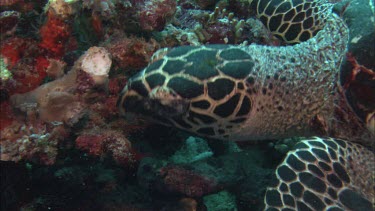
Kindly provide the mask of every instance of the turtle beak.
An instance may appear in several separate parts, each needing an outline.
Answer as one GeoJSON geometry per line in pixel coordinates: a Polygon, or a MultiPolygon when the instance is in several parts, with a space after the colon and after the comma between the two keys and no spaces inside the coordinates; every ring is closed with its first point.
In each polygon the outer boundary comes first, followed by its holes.
{"type": "Polygon", "coordinates": [[[162,87],[158,87],[150,91],[147,96],[142,95],[132,88],[132,81],[129,81],[121,93],[117,103],[121,115],[125,115],[125,116],[129,113],[133,113],[139,115],[151,117],[154,119],[159,119],[159,117],[167,118],[171,118],[177,116],[183,115],[188,111],[189,107],[189,101],[182,99],[174,93],[170,92],[162,87]]]}

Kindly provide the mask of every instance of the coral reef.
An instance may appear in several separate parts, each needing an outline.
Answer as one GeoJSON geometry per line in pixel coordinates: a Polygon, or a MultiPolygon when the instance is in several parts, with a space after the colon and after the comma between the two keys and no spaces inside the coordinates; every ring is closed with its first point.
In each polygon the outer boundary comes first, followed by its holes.
{"type": "Polygon", "coordinates": [[[153,39],[147,41],[143,38],[133,37],[135,36],[128,37],[122,33],[116,33],[110,37],[108,42],[103,45],[110,53],[117,68],[121,69],[125,71],[129,70],[133,70],[145,67],[150,61],[150,59],[154,52],[158,49],[160,45],[153,39]]]}
{"type": "Polygon", "coordinates": [[[2,130],[0,141],[1,145],[0,158],[3,161],[12,161],[16,162],[23,161],[30,161],[36,163],[47,165],[51,165],[55,163],[56,157],[58,153],[58,145],[63,139],[67,137],[68,133],[62,124],[44,123],[39,121],[37,122],[29,123],[15,122],[2,130]]]}
{"type": "Polygon", "coordinates": [[[48,12],[48,16],[47,21],[41,28],[40,31],[41,41],[39,45],[39,46],[47,51],[47,54],[51,55],[52,57],[57,58],[62,57],[65,53],[65,49],[68,41],[69,41],[71,30],[71,26],[68,24],[62,19],[57,16],[57,18],[52,12],[48,12]]]}
{"type": "Polygon", "coordinates": [[[39,86],[46,75],[44,69],[36,67],[39,62],[40,61],[29,59],[35,55],[38,55],[39,50],[36,41],[28,38],[12,37],[2,42],[0,46],[1,49],[0,53],[3,60],[4,65],[13,76],[10,80],[1,83],[0,87],[2,91],[8,93],[9,96],[15,93],[23,93],[34,89],[39,86]]]}
{"type": "Polygon", "coordinates": [[[85,112],[85,103],[83,97],[80,97],[88,92],[95,87],[107,83],[109,70],[112,62],[107,51],[103,48],[96,47],[92,47],[77,61],[71,71],[70,71],[64,76],[54,81],[47,83],[28,93],[13,95],[11,101],[14,107],[21,107],[25,104],[37,104],[37,109],[41,119],[46,122],[53,121],[59,121],[71,126],[78,122],[85,112]]]}
{"type": "Polygon", "coordinates": [[[67,132],[57,132],[55,131],[67,130],[78,122],[85,115],[85,103],[83,95],[87,93],[96,86],[100,86],[106,83],[111,64],[108,52],[104,48],[92,47],[80,59],[69,73],[62,77],[54,81],[45,84],[30,92],[12,95],[11,100],[13,107],[26,114],[28,121],[24,123],[20,122],[2,129],[1,145],[2,155],[1,159],[14,161],[25,160],[32,160],[37,159],[40,163],[49,164],[53,164],[57,153],[57,149],[59,142],[65,138],[67,132]],[[58,126],[64,129],[53,129],[58,126]]]}

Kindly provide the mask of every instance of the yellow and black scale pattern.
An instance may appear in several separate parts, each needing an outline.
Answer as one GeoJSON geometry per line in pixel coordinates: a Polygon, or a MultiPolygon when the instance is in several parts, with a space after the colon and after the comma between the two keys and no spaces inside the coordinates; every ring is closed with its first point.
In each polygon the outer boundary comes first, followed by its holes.
{"type": "Polygon", "coordinates": [[[374,196],[374,187],[371,183],[375,170],[375,161],[374,154],[363,146],[359,144],[348,142],[339,139],[312,137],[314,138],[304,140],[298,143],[276,170],[276,182],[272,187],[268,188],[265,199],[266,210],[281,210],[285,211],[300,210],[328,210],[333,211],[356,210],[373,210],[374,196]],[[368,196],[366,200],[363,196],[368,196]]]}
{"type": "Polygon", "coordinates": [[[253,58],[242,50],[237,48],[231,48],[225,45],[208,45],[210,46],[193,47],[189,46],[181,47],[174,49],[161,59],[151,64],[140,74],[132,78],[127,88],[127,94],[126,98],[133,98],[132,100],[123,100],[123,108],[127,111],[133,111],[154,116],[153,118],[166,124],[176,126],[182,129],[193,131],[201,135],[221,137],[222,138],[228,138],[233,129],[246,120],[252,107],[250,97],[251,94],[259,91],[254,88],[245,88],[256,81],[251,75],[255,63],[253,58]],[[136,102],[138,98],[141,99],[147,98],[149,99],[140,104],[136,102]],[[165,103],[159,102],[162,97],[165,103]],[[234,69],[238,71],[231,71],[234,69]]]}
{"type": "MultiPolygon", "coordinates": [[[[317,116],[328,121],[333,119],[338,76],[341,62],[345,54],[349,31],[343,21],[329,10],[333,7],[321,0],[303,1],[290,0],[286,7],[279,1],[258,0],[257,7],[261,18],[276,35],[280,32],[280,37],[287,43],[303,42],[289,46],[277,47],[253,45],[247,46],[222,45],[190,46],[177,47],[171,50],[163,50],[155,54],[155,58],[148,67],[130,79],[120,95],[118,102],[119,111],[123,114],[133,113],[150,117],[158,122],[192,132],[201,136],[219,139],[240,140],[249,140],[276,139],[295,136],[309,136],[317,134],[310,121],[317,116]],[[297,23],[302,26],[305,19],[314,18],[314,23],[310,29],[294,30],[293,24],[297,23]],[[272,17],[279,14],[284,14],[283,18],[278,27],[272,17]],[[293,10],[293,22],[288,22],[289,18],[285,14],[293,10]],[[280,26],[289,23],[286,31],[280,26]],[[305,15],[299,16],[299,11],[305,15]],[[294,35],[288,35],[292,30],[294,35]]],[[[373,174],[375,167],[374,151],[361,145],[374,144],[375,136],[365,139],[347,134],[348,141],[331,138],[313,138],[300,142],[286,157],[276,170],[276,182],[268,188],[265,198],[265,210],[371,210],[374,203],[375,190],[373,174]],[[351,143],[353,140],[361,144],[351,143]]]]}
{"type": "Polygon", "coordinates": [[[307,40],[315,36],[317,32],[321,30],[324,26],[331,9],[332,9],[333,5],[326,1],[306,0],[271,0],[267,1],[263,0],[252,0],[251,7],[256,11],[257,17],[269,30],[274,36],[288,44],[296,44],[307,40]]]}

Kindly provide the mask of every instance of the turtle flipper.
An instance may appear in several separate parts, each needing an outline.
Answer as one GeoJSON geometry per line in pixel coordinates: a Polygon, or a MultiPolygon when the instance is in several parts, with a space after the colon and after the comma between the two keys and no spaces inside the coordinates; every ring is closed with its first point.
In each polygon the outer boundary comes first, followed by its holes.
{"type": "Polygon", "coordinates": [[[282,163],[277,167],[276,174],[277,182],[273,187],[269,187],[266,192],[265,201],[266,210],[298,210],[373,210],[375,194],[375,184],[374,180],[375,164],[375,156],[374,152],[358,144],[331,138],[322,138],[315,137],[300,142],[296,145],[294,150],[290,151],[282,163]]]}

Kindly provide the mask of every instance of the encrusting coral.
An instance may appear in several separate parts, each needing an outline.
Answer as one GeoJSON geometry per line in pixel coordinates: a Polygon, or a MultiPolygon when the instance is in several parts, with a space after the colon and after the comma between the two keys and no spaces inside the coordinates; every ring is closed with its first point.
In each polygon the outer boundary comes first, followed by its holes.
{"type": "Polygon", "coordinates": [[[75,124],[83,114],[84,108],[84,99],[78,96],[88,92],[95,87],[106,83],[108,79],[108,75],[112,61],[108,52],[104,48],[92,47],[83,55],[80,58],[66,75],[56,80],[45,84],[30,92],[23,94],[17,94],[12,96],[11,101],[14,107],[20,107],[24,104],[38,104],[38,111],[43,121],[58,121],[70,125],[75,124]]]}
{"type": "Polygon", "coordinates": [[[148,62],[149,62],[151,57],[156,50],[160,48],[160,46],[155,39],[151,39],[147,41],[145,39],[132,36],[133,37],[129,37],[120,32],[112,35],[109,39],[107,43],[104,43],[103,47],[104,47],[109,51],[112,56],[113,62],[116,67],[121,69],[124,71],[138,69],[147,66],[148,62]]]}
{"type": "MultiPolygon", "coordinates": [[[[67,129],[77,123],[83,117],[86,112],[86,107],[85,96],[94,88],[98,86],[105,86],[108,79],[108,75],[111,65],[111,61],[109,53],[103,48],[97,47],[92,47],[78,60],[72,70],[62,77],[51,82],[45,84],[30,92],[22,94],[16,94],[11,97],[12,106],[27,114],[31,111],[37,116],[37,127],[33,120],[23,126],[18,127],[26,129],[13,131],[16,126],[10,125],[6,130],[15,132],[6,132],[1,138],[3,160],[16,160],[29,159],[31,155],[25,156],[21,153],[10,153],[17,148],[20,150],[25,148],[21,146],[27,143],[32,143],[25,152],[29,151],[31,154],[33,143],[40,147],[46,147],[45,150],[52,149],[57,153],[57,145],[63,138],[58,134],[54,134],[52,142],[50,133],[47,126],[51,122],[55,122],[51,125],[58,125],[67,129]],[[17,133],[25,134],[18,138],[17,133]],[[38,125],[45,125],[41,127],[38,125]],[[26,130],[26,132],[21,131],[26,130]]],[[[53,164],[53,159],[48,159],[48,164],[53,164]]]]}

